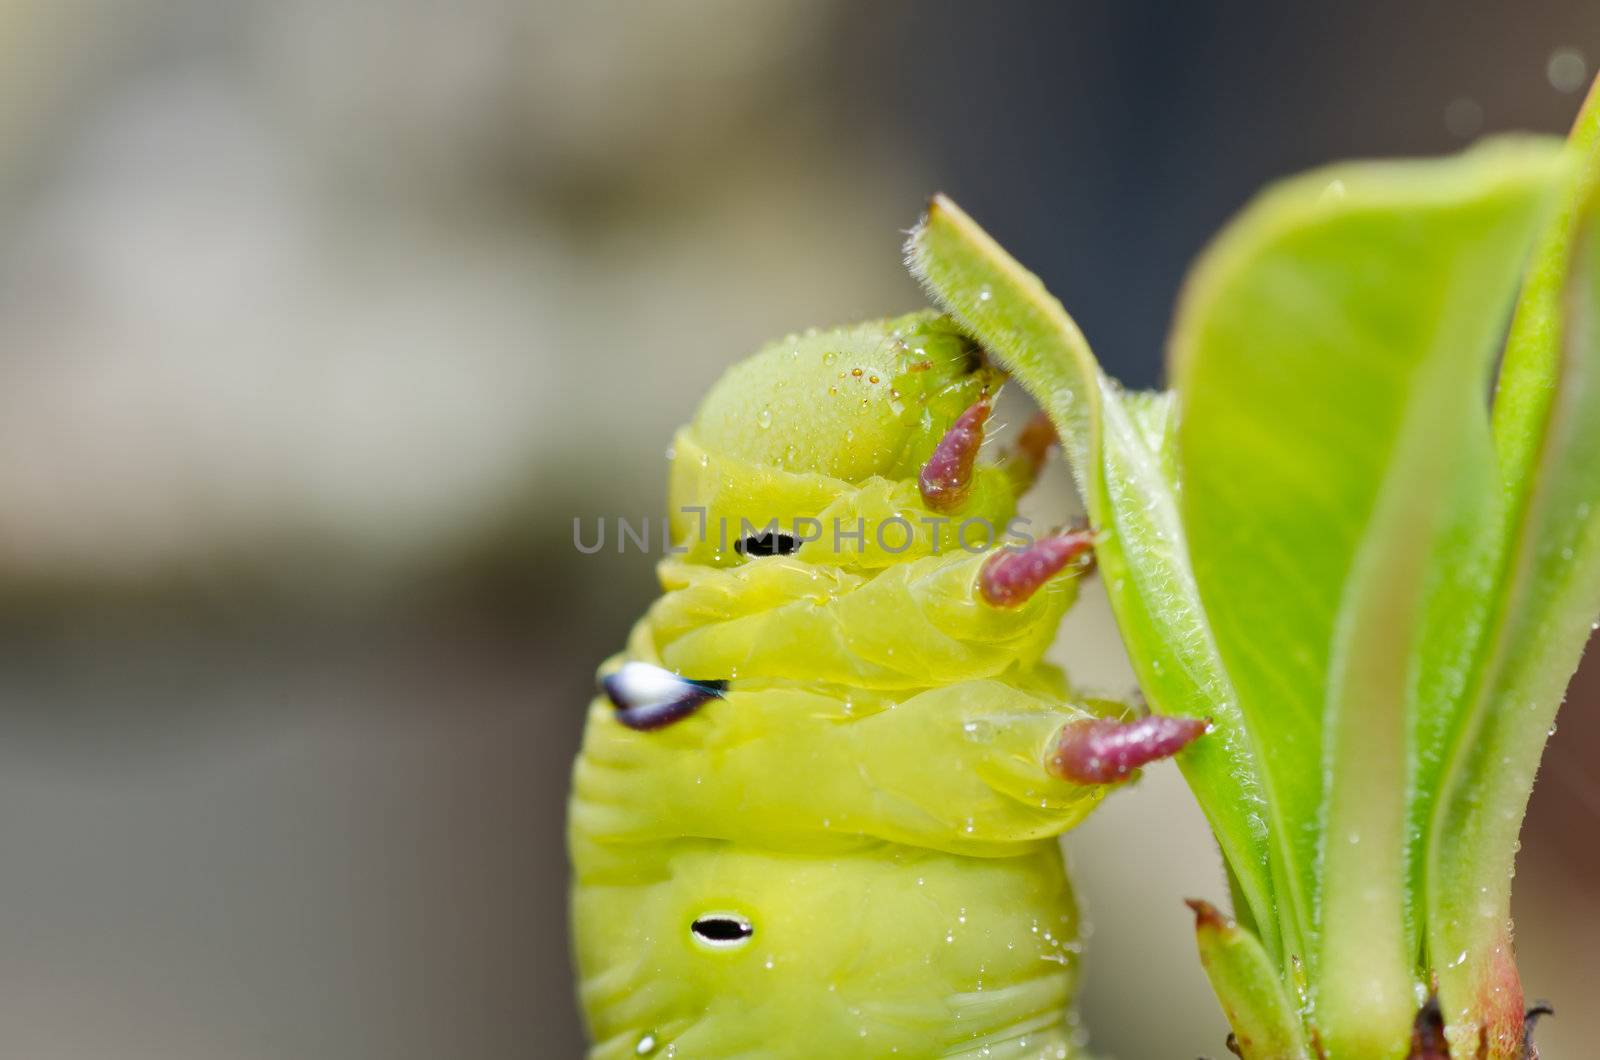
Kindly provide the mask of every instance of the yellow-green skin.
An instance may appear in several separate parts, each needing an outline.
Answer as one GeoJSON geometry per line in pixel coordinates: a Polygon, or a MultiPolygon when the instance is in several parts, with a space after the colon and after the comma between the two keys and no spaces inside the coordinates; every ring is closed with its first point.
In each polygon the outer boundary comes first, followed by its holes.
{"type": "Polygon", "coordinates": [[[660,563],[664,594],[634,628],[622,660],[648,661],[694,679],[731,679],[727,695],[660,731],[625,728],[603,695],[592,702],[571,801],[572,914],[581,997],[597,1059],[652,1055],[684,1058],[1063,1057],[1073,1054],[1077,916],[1056,838],[1091,810],[1104,790],[1056,780],[1043,769],[1052,737],[1064,722],[1091,715],[1042,656],[1075,592],[1072,574],[1059,575],[1017,609],[993,608],[975,590],[984,555],[963,550],[957,540],[960,520],[976,517],[1003,528],[1013,516],[1019,477],[1001,466],[980,467],[964,506],[941,526],[921,501],[916,472],[955,417],[1000,381],[946,319],[928,313],[778,341],[729,371],[675,441],[669,494],[676,538],[687,550],[660,563]],[[743,557],[731,549],[742,519],[791,527],[796,516],[820,518],[825,532],[790,556],[743,557]],[[695,919],[718,912],[746,917],[754,935],[736,948],[711,948],[690,932],[695,919]],[[853,530],[864,519],[866,540],[834,539],[833,526],[853,530]],[[898,515],[916,532],[888,526],[881,548],[875,528],[898,515]]]}

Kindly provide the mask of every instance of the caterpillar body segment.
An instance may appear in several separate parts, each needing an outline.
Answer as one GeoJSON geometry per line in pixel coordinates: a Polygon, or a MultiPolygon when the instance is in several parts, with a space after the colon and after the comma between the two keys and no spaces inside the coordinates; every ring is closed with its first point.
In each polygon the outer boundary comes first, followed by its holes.
{"type": "Polygon", "coordinates": [[[601,667],[602,692],[592,700],[569,813],[573,923],[580,993],[596,1057],[1070,1057],[1079,1039],[1071,1008],[1077,965],[1077,914],[1056,838],[1087,814],[1109,788],[1082,778],[1083,750],[1113,749],[1131,770],[1142,744],[1109,736],[1127,708],[1077,697],[1060,670],[1042,660],[1089,557],[1086,533],[1069,544],[1014,522],[1017,494],[1031,482],[1049,438],[1036,430],[1001,464],[977,460],[989,405],[1002,380],[946,317],[926,313],[780,340],[729,371],[675,440],[668,492],[676,550],[658,568],[664,593],[633,629],[624,652],[601,667]],[[1010,556],[1003,601],[992,600],[993,565],[1010,556]]]}

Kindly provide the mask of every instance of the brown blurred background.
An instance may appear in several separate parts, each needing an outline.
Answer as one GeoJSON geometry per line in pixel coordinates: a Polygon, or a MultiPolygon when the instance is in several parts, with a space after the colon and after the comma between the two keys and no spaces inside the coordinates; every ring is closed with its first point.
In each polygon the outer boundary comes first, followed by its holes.
{"type": "MultiPolygon", "coordinates": [[[[1210,233],[1263,181],[1338,156],[1448,151],[1482,131],[1565,128],[1600,55],[1600,10],[1589,0],[1531,4],[978,4],[417,2],[13,0],[0,7],[0,852],[0,1056],[48,1060],[508,1060],[579,1055],[564,928],[563,799],[593,672],[655,592],[648,557],[576,554],[571,520],[660,513],[666,441],[719,371],[770,335],[917,306],[898,245],[929,191],[949,190],[1068,301],[1110,367],[1133,385],[1156,382],[1168,310],[1186,265],[1210,233]]],[[[1223,1027],[1194,959],[1183,895],[1223,895],[1214,853],[1174,771],[1160,768],[1069,839],[1094,924],[1084,1009],[1100,1051],[1126,1058],[1220,1056],[1223,1027]]],[[[1516,895],[1527,987],[1559,1010],[1542,1035],[1549,1058],[1593,1055],[1600,896],[1600,666],[1574,689],[1527,827],[1516,895]]],[[[1099,600],[1073,614],[1060,649],[1091,685],[1127,688],[1099,600]]]]}

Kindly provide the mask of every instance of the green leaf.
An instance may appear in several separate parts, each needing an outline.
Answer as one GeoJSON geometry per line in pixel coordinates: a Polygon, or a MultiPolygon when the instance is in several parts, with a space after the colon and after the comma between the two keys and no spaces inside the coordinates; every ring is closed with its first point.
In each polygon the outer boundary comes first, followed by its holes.
{"type": "Polygon", "coordinates": [[[1408,719],[1455,710],[1451,699],[1423,699],[1436,682],[1423,660],[1471,658],[1473,627],[1423,621],[1449,601],[1470,603],[1472,580],[1439,565],[1441,543],[1481,541],[1493,518],[1488,480],[1487,413],[1480,394],[1553,165],[1549,145],[1527,140],[1492,144],[1445,161],[1349,164],[1298,177],[1262,195],[1214,244],[1195,271],[1174,328],[1173,370],[1184,417],[1179,432],[1179,476],[1195,574],[1218,647],[1262,756],[1275,831],[1288,837],[1288,899],[1304,936],[1318,1024],[1331,1055],[1402,1055],[1414,1011],[1416,929],[1408,922],[1408,719]]]}
{"type": "Polygon", "coordinates": [[[1278,971],[1256,937],[1203,901],[1188,900],[1196,915],[1196,938],[1200,959],[1229,1023],[1239,1054],[1247,1060],[1302,1060],[1308,1056],[1302,1033],[1300,1016],[1287,993],[1278,971]]]}
{"type": "Polygon", "coordinates": [[[1273,880],[1283,872],[1268,844],[1260,766],[1208,630],[1191,571],[1173,483],[1170,447],[1152,448],[1154,438],[1170,439],[1157,398],[1123,396],[1103,375],[1079,329],[1037,278],[1026,271],[948,199],[936,198],[908,244],[908,262],[936,300],[960,320],[1028,390],[1056,423],[1092,523],[1105,534],[1096,554],[1119,625],[1144,693],[1158,713],[1213,719],[1214,729],[1179,756],[1179,764],[1206,814],[1256,923],[1272,946],[1279,947],[1273,880]]]}
{"type": "Polygon", "coordinates": [[[1557,208],[1539,239],[1509,337],[1493,413],[1493,431],[1503,493],[1503,534],[1494,614],[1470,708],[1455,734],[1430,832],[1428,867],[1428,942],[1452,1045],[1460,1052],[1486,1038],[1491,1057],[1519,1055],[1523,1001],[1510,947],[1509,896],[1517,836],[1542,751],[1565,689],[1600,610],[1600,386],[1600,91],[1592,90],[1568,143],[1571,160],[1557,208]]]}

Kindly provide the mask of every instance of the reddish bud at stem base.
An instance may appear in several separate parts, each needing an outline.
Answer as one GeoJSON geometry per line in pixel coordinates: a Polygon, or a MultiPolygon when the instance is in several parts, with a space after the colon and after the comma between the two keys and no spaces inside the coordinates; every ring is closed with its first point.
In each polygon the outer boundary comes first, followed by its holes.
{"type": "Polygon", "coordinates": [[[1047,414],[1041,411],[1031,418],[1019,433],[1015,446],[1016,459],[1021,463],[1023,470],[1021,477],[1024,489],[1035,481],[1045,462],[1049,448],[1059,440],[1054,425],[1047,414]]]}
{"type": "Polygon", "coordinates": [[[1431,997],[1418,1012],[1414,1020],[1413,1033],[1407,1060],[1450,1060],[1449,1048],[1445,1033],[1445,1024],[1436,995],[1431,997]]]}

